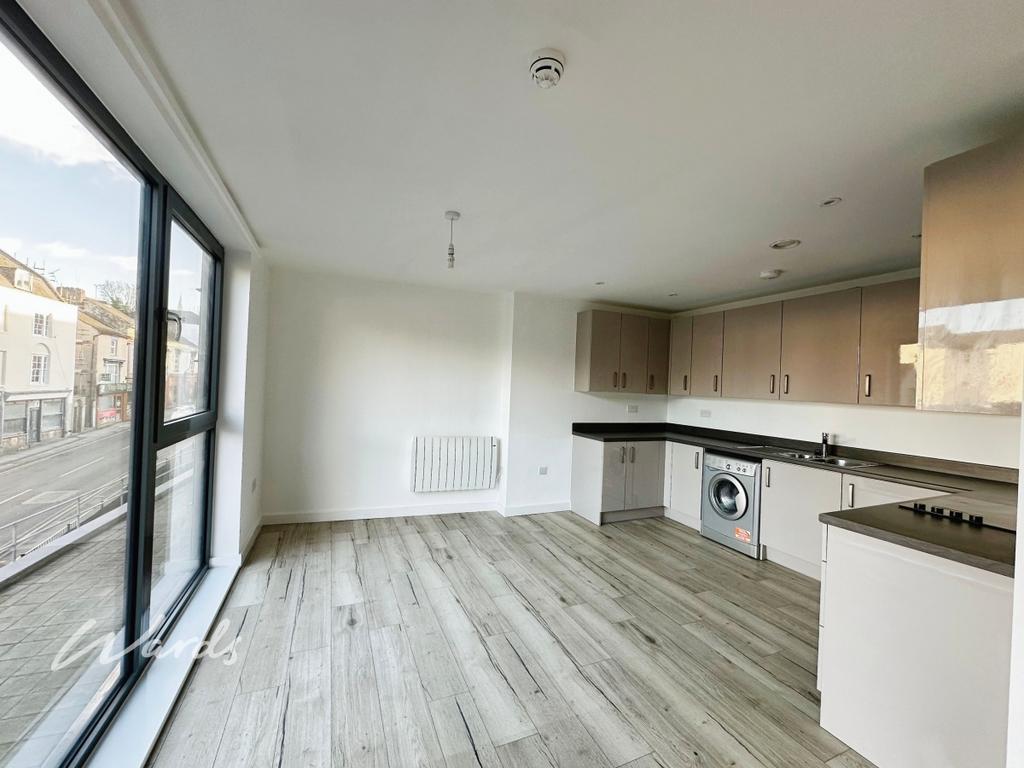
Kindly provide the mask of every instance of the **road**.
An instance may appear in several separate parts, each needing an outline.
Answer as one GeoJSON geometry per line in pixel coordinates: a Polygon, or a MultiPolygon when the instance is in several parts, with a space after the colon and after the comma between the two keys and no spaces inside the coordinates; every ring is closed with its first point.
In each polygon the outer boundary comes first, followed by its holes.
{"type": "Polygon", "coordinates": [[[123,476],[129,470],[129,450],[130,428],[126,423],[74,436],[11,456],[6,456],[0,464],[0,527],[52,505],[92,491],[123,476]]]}

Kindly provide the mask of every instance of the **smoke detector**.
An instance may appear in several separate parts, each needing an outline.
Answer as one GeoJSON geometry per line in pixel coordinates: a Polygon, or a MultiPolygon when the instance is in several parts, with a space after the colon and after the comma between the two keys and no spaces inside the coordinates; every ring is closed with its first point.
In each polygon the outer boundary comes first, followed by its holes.
{"type": "Polygon", "coordinates": [[[565,64],[565,55],[556,49],[546,48],[534,52],[530,69],[531,75],[535,83],[542,89],[551,89],[559,83],[563,73],[565,64]]]}

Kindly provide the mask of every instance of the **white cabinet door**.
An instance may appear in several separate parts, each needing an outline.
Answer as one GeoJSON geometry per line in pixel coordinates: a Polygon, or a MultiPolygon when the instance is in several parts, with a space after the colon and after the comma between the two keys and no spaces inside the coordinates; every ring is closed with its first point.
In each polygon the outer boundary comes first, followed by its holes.
{"type": "Polygon", "coordinates": [[[664,471],[665,461],[664,457],[665,443],[661,441],[641,441],[627,444],[625,509],[640,509],[664,505],[664,471]]]}
{"type": "Polygon", "coordinates": [[[700,528],[703,462],[704,448],[678,443],[669,443],[667,449],[671,453],[669,489],[666,505],[668,509],[665,516],[695,528],[700,528]]]}
{"type": "Polygon", "coordinates": [[[820,514],[838,510],[842,503],[842,475],[836,472],[765,460],[762,465],[761,496],[761,543],[765,546],[767,558],[820,581],[822,556],[821,548],[822,540],[820,514]]]}
{"type": "Polygon", "coordinates": [[[842,509],[853,509],[886,504],[903,502],[946,495],[944,492],[859,476],[843,474],[842,509]]]}
{"type": "Polygon", "coordinates": [[[628,444],[623,442],[611,442],[605,443],[604,452],[604,462],[602,476],[601,513],[625,510],[625,499],[628,444]]]}

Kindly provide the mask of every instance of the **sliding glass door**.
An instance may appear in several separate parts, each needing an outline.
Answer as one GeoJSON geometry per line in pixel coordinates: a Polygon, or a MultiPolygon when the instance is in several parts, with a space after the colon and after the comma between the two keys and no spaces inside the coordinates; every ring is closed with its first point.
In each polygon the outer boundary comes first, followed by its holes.
{"type": "Polygon", "coordinates": [[[3,2],[0,6],[0,208],[0,766],[74,765],[82,763],[149,661],[148,649],[163,636],[204,574],[208,559],[213,453],[215,441],[223,248],[17,5],[3,2]]]}

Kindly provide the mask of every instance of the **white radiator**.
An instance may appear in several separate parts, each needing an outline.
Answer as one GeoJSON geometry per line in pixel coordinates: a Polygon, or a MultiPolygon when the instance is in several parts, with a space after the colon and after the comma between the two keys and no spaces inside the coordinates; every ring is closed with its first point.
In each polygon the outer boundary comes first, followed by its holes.
{"type": "Polygon", "coordinates": [[[498,471],[498,438],[493,436],[424,436],[414,438],[412,462],[412,488],[414,492],[423,492],[489,489],[496,487],[498,471]]]}

